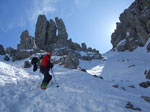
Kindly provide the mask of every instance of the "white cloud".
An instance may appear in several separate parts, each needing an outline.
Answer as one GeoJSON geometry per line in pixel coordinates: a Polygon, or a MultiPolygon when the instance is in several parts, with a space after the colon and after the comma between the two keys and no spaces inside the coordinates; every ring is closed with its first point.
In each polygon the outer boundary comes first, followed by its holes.
{"type": "Polygon", "coordinates": [[[22,7],[26,9],[21,13],[20,12],[17,16],[15,15],[16,16],[15,19],[13,19],[9,20],[9,19],[6,21],[3,20],[3,23],[1,19],[0,21],[0,30],[4,32],[6,32],[13,29],[17,27],[25,27],[26,25],[30,25],[31,27],[34,26],[35,22],[36,23],[37,18],[39,14],[43,14],[47,16],[47,15],[52,14],[54,13],[56,9],[55,5],[57,1],[58,0],[31,0],[30,2],[24,1],[24,4],[29,4],[25,6],[27,7],[22,7]]]}
{"type": "MultiPolygon", "coordinates": [[[[13,22],[11,22],[11,23],[3,25],[0,25],[0,30],[4,32],[6,32],[13,29],[17,27],[17,23],[13,22]]],[[[19,25],[19,24],[18,23],[18,25],[19,25]]]]}
{"type": "Polygon", "coordinates": [[[6,32],[11,29],[15,27],[14,26],[12,23],[6,26],[0,25],[0,30],[4,32],[6,32]]]}
{"type": "Polygon", "coordinates": [[[23,27],[27,24],[23,16],[19,16],[21,17],[17,17],[17,19],[13,21],[8,22],[4,22],[2,23],[1,21],[0,26],[0,30],[4,32],[6,32],[13,29],[17,27],[23,27]]]}
{"type": "Polygon", "coordinates": [[[74,0],[75,3],[78,8],[87,8],[89,5],[91,0],[74,0]]]}
{"type": "Polygon", "coordinates": [[[30,9],[27,10],[28,18],[29,21],[35,23],[39,14],[45,14],[43,15],[53,14],[55,12],[56,8],[55,9],[55,4],[57,0],[33,0],[33,4],[32,4],[30,9]]]}

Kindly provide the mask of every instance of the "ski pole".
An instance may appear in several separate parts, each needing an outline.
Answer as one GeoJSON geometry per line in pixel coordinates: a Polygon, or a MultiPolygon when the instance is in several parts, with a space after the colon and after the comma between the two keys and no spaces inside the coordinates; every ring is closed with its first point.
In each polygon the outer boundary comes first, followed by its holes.
{"type": "Polygon", "coordinates": [[[51,72],[56,84],[58,85],[55,87],[59,87],[59,86],[57,82],[54,74],[52,69],[51,67],[51,72]]]}

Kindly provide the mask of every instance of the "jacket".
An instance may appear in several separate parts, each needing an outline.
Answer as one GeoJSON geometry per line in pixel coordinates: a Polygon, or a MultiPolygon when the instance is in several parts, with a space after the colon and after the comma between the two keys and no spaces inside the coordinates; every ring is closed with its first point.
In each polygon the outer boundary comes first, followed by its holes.
{"type": "Polygon", "coordinates": [[[50,56],[49,55],[45,55],[42,60],[43,67],[48,67],[49,69],[50,61],[50,56]]]}

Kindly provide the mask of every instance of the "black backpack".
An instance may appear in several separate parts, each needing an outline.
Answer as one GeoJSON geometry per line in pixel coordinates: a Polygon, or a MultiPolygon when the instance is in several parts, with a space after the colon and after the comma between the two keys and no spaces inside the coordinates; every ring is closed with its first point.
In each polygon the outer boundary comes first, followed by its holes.
{"type": "Polygon", "coordinates": [[[33,57],[31,60],[31,64],[33,65],[33,69],[34,73],[36,70],[37,72],[38,66],[39,59],[37,57],[33,57]]]}
{"type": "Polygon", "coordinates": [[[34,65],[38,63],[39,59],[37,57],[33,57],[31,60],[31,64],[34,65]]]}

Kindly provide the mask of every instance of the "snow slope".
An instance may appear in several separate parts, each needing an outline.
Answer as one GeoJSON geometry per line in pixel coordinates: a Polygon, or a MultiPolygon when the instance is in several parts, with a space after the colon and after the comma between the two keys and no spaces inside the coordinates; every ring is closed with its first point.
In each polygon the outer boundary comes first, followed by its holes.
{"type": "Polygon", "coordinates": [[[87,69],[88,73],[82,72],[78,70],[65,69],[64,67],[57,65],[54,66],[54,72],[57,83],[53,79],[51,84],[49,84],[47,90],[41,90],[40,85],[42,81],[43,76],[39,71],[35,72],[32,71],[32,68],[26,69],[23,68],[23,64],[25,60],[13,62],[6,62],[2,60],[4,58],[0,55],[0,112],[134,112],[136,111],[125,108],[125,106],[129,100],[134,106],[142,109],[142,112],[148,112],[150,109],[150,103],[147,102],[140,98],[140,96],[150,96],[150,88],[146,89],[139,87],[139,83],[146,80],[144,76],[144,71],[149,68],[150,53],[146,53],[145,48],[139,48],[133,52],[128,52],[128,51],[121,53],[110,51],[104,55],[108,60],[102,60],[84,61],[80,60],[80,66],[87,69]],[[93,75],[103,76],[104,80],[91,76],[93,75]],[[118,83],[119,87],[117,89],[111,86],[118,83]],[[127,87],[134,84],[135,88],[127,87]],[[58,89],[56,86],[57,84],[60,86],[58,89]]]}

